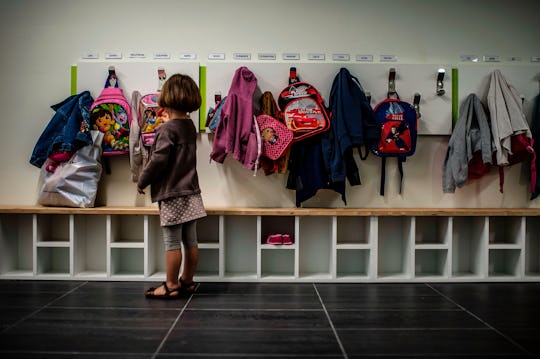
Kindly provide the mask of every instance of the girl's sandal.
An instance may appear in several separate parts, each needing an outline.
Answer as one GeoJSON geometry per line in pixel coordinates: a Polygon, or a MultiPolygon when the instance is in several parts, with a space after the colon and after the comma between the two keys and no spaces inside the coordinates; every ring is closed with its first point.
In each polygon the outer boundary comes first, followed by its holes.
{"type": "Polygon", "coordinates": [[[188,283],[189,282],[185,282],[181,277],[179,280],[180,284],[179,291],[181,295],[187,296],[192,295],[195,291],[196,287],[196,283],[192,281],[188,283]]]}
{"type": "Polygon", "coordinates": [[[166,282],[162,282],[161,286],[163,286],[165,290],[165,293],[163,294],[158,295],[154,293],[157,288],[160,286],[156,287],[152,287],[148,289],[145,293],[146,298],[151,299],[166,299],[164,300],[179,299],[181,296],[181,289],[180,287],[173,290],[171,290],[167,287],[166,282]]]}

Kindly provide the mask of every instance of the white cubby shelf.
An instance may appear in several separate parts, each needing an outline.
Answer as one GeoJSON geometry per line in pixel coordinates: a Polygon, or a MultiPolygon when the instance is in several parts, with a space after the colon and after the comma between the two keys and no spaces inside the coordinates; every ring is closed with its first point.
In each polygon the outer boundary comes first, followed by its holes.
{"type": "MultiPolygon", "coordinates": [[[[529,208],[225,208],[207,208],[207,216],[197,222],[200,256],[195,281],[288,282],[465,282],[540,281],[540,209],[529,208]],[[293,244],[266,244],[266,238],[272,234],[289,234],[293,244]]],[[[82,209],[76,208],[2,205],[0,209],[0,279],[21,279],[110,281],[162,281],[165,277],[164,251],[157,207],[101,207],[82,209]]]]}

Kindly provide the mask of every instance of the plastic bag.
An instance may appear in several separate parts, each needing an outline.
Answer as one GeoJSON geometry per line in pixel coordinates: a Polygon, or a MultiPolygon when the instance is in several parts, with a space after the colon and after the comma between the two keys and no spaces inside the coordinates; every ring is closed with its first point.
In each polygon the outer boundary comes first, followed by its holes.
{"type": "Polygon", "coordinates": [[[91,134],[93,140],[93,144],[85,146],[76,151],[68,161],[64,162],[57,166],[54,172],[50,172],[50,158],[45,162],[41,168],[40,181],[40,188],[38,198],[38,203],[45,206],[59,206],[88,208],[94,206],[98,185],[102,171],[102,166],[100,162],[102,152],[101,145],[103,138],[103,133],[93,130],[91,134]]]}

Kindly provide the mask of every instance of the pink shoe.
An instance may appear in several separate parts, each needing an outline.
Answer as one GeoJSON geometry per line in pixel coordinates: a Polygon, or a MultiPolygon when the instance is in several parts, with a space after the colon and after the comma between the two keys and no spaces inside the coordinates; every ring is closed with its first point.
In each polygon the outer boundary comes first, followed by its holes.
{"type": "Polygon", "coordinates": [[[283,244],[283,239],[281,234],[272,234],[267,237],[266,242],[267,244],[271,244],[278,245],[283,244]]]}
{"type": "Polygon", "coordinates": [[[283,236],[282,234],[283,244],[285,245],[289,245],[293,244],[293,242],[291,236],[288,234],[284,234],[283,236]]]}

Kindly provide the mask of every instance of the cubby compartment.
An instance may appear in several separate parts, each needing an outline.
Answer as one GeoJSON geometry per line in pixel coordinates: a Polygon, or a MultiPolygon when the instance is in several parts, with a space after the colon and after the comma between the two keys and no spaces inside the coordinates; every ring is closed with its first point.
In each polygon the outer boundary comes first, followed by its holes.
{"type": "Polygon", "coordinates": [[[9,214],[0,215],[0,251],[1,255],[0,266],[0,276],[32,276],[33,274],[33,216],[29,215],[9,214]]]}
{"type": "Polygon", "coordinates": [[[266,279],[293,279],[295,273],[294,269],[295,259],[295,255],[294,250],[290,249],[289,250],[281,249],[283,250],[269,249],[262,249],[261,258],[261,278],[266,279]]]}
{"type": "Polygon", "coordinates": [[[257,216],[227,216],[224,221],[224,260],[225,276],[234,279],[242,280],[243,279],[256,279],[257,275],[257,240],[258,236],[257,223],[257,216]]]}
{"type": "Polygon", "coordinates": [[[38,276],[42,275],[55,277],[56,276],[64,278],[70,275],[70,251],[68,247],[37,247],[37,269],[36,271],[38,276]]]}
{"type": "Polygon", "coordinates": [[[277,234],[282,235],[289,235],[294,244],[295,240],[295,216],[262,216],[261,219],[261,239],[260,237],[261,244],[266,244],[268,236],[277,234]]]}
{"type": "Polygon", "coordinates": [[[446,217],[424,216],[414,217],[415,223],[415,244],[440,244],[444,245],[449,243],[451,232],[451,218],[446,217]]]}
{"type": "Polygon", "coordinates": [[[111,264],[110,262],[111,277],[115,277],[125,279],[142,279],[144,276],[144,250],[141,248],[111,248],[111,264]]]}
{"type": "Polygon", "coordinates": [[[331,261],[333,230],[333,217],[327,216],[305,216],[299,218],[299,236],[297,244],[299,247],[299,277],[305,279],[330,279],[332,265],[331,261]]]}
{"type": "Polygon", "coordinates": [[[160,225],[160,221],[159,216],[147,216],[144,219],[147,223],[146,229],[148,251],[148,271],[147,275],[152,278],[158,280],[164,280],[166,276],[165,261],[165,248],[163,240],[162,229],[160,225]]]}
{"type": "Polygon", "coordinates": [[[143,245],[144,241],[144,223],[145,215],[109,215],[110,223],[110,238],[111,244],[117,243],[130,244],[130,243],[143,245]]]}
{"type": "Polygon", "coordinates": [[[489,218],[489,244],[509,244],[518,245],[522,243],[524,235],[524,217],[497,216],[489,218]]]}
{"type": "Polygon", "coordinates": [[[415,252],[415,277],[419,278],[424,277],[447,277],[449,272],[448,259],[448,251],[445,249],[417,249],[415,252]]]}
{"type": "Polygon", "coordinates": [[[490,277],[516,277],[520,275],[521,253],[521,249],[491,249],[489,252],[489,273],[488,273],[490,277]]]}
{"type": "Polygon", "coordinates": [[[409,278],[413,275],[412,266],[412,241],[413,233],[412,219],[409,217],[393,216],[391,217],[379,217],[378,222],[378,277],[384,279],[402,279],[409,278]]]}
{"type": "Polygon", "coordinates": [[[370,249],[339,249],[338,247],[336,254],[336,275],[337,279],[361,280],[369,278],[370,272],[370,249]]]}
{"type": "Polygon", "coordinates": [[[487,221],[485,217],[452,217],[452,276],[456,278],[476,278],[485,277],[486,258],[487,226],[487,221]]]}
{"type": "Polygon", "coordinates": [[[212,244],[219,245],[220,221],[220,216],[207,215],[209,216],[201,218],[197,220],[197,230],[198,242],[202,244],[212,244]]]}
{"type": "Polygon", "coordinates": [[[527,217],[526,220],[525,245],[525,276],[530,277],[535,277],[540,280],[540,217],[527,217]]]}
{"type": "Polygon", "coordinates": [[[46,215],[41,215],[37,216],[37,233],[36,231],[37,239],[36,237],[37,243],[44,242],[61,242],[68,243],[70,240],[70,221],[71,215],[51,214],[46,215]]]}
{"type": "Polygon", "coordinates": [[[201,245],[199,245],[199,259],[197,268],[196,273],[197,280],[200,280],[202,278],[209,280],[216,280],[220,276],[219,267],[219,258],[220,256],[219,249],[215,248],[201,248],[201,245]]]}
{"type": "Polygon", "coordinates": [[[107,217],[103,215],[74,215],[74,275],[78,277],[89,279],[96,278],[105,278],[107,273],[107,256],[103,255],[107,250],[107,217]]]}
{"type": "Polygon", "coordinates": [[[366,217],[342,216],[337,218],[337,245],[366,245],[370,243],[371,236],[372,232],[371,228],[371,224],[374,218],[366,216],[366,217]]]}

